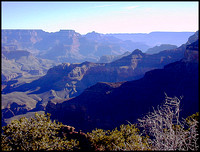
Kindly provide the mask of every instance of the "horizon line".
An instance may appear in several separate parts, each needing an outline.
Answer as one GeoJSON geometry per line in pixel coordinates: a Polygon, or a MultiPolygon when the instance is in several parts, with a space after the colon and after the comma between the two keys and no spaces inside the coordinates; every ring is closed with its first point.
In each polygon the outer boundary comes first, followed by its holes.
{"type": "Polygon", "coordinates": [[[178,33],[185,32],[197,32],[195,31],[159,31],[161,30],[157,31],[145,32],[129,32],[131,33],[125,32],[120,32],[112,33],[114,32],[110,33],[102,33],[94,31],[94,30],[90,32],[87,32],[86,34],[82,34],[76,31],[77,30],[69,29],[59,29],[61,30],[50,32],[52,31],[46,31],[42,29],[0,29],[3,30],[39,30],[49,33],[54,33],[62,31],[73,31],[82,35],[85,35],[89,33],[96,32],[94,33],[103,34],[149,34],[155,32],[177,32],[175,33],[180,32],[178,33]]]}

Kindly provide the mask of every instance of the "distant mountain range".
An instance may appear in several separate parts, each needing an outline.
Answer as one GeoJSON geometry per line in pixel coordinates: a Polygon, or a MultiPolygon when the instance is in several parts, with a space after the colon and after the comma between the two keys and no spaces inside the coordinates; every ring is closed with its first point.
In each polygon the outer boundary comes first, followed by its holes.
{"type": "Polygon", "coordinates": [[[112,36],[108,36],[93,32],[85,35],[84,36],[78,33],[73,30],[60,30],[59,32],[51,33],[45,32],[41,30],[2,30],[2,46],[14,46],[18,49],[26,50],[41,58],[53,60],[59,62],[67,62],[71,63],[88,61],[95,62],[99,60],[100,56],[105,55],[119,55],[127,51],[132,51],[138,48],[144,48],[144,47],[148,48],[148,46],[144,44],[140,44],[129,41],[124,41],[119,39],[112,36]]]}
{"type": "Polygon", "coordinates": [[[122,40],[130,40],[134,42],[138,42],[143,43],[147,45],[152,47],[158,45],[165,44],[169,44],[178,46],[182,45],[186,40],[187,42],[188,37],[189,37],[195,33],[193,32],[152,32],[148,33],[127,33],[111,34],[106,34],[109,36],[114,36],[122,40]]]}
{"type": "MultiPolygon", "coordinates": [[[[16,85],[7,85],[2,91],[2,107],[3,111],[2,115],[3,119],[12,117],[18,114],[24,114],[28,112],[36,111],[45,110],[48,101],[61,102],[69,98],[75,97],[81,94],[86,88],[91,86],[99,82],[115,82],[135,80],[143,77],[146,72],[153,69],[161,68],[165,65],[173,62],[178,61],[183,58],[186,48],[186,44],[188,46],[198,39],[198,32],[190,37],[186,43],[175,49],[162,51],[156,54],[147,54],[137,49],[131,53],[124,56],[110,63],[98,63],[86,62],[73,64],[69,63],[64,63],[54,67],[48,70],[46,75],[40,78],[28,83],[16,85]]],[[[100,39],[96,33],[96,41],[100,39]]],[[[35,42],[40,38],[34,39],[30,39],[35,42]]],[[[28,55],[24,51],[24,56],[28,55]]],[[[11,60],[12,55],[8,56],[11,60]]],[[[91,35],[89,34],[89,38],[95,33],[91,35]]],[[[12,43],[17,42],[15,41],[11,41],[12,43]]]]}
{"type": "MultiPolygon", "coordinates": [[[[176,49],[177,47],[176,45],[166,44],[160,44],[162,45],[151,47],[153,48],[149,48],[145,53],[150,54],[155,54],[165,50],[169,50],[176,49]]],[[[123,53],[125,54],[119,55],[105,55],[101,56],[99,61],[97,62],[102,63],[109,63],[114,61],[118,59],[128,55],[132,53],[130,52],[126,51],[128,52],[123,53]]]]}
{"type": "Polygon", "coordinates": [[[131,35],[123,34],[102,34],[94,32],[89,33],[85,35],[81,35],[73,30],[60,30],[59,32],[51,33],[45,32],[41,30],[2,30],[2,46],[15,46],[17,50],[25,50],[30,52],[37,57],[53,60],[60,63],[64,62],[73,63],[78,63],[86,61],[93,62],[98,62],[101,56],[106,55],[120,55],[128,51],[131,52],[136,49],[140,49],[144,52],[149,48],[159,44],[174,44],[174,42],[178,42],[174,45],[179,45],[178,43],[182,44],[186,41],[188,37],[195,33],[193,32],[153,32],[149,34],[129,34],[131,35]],[[150,45],[146,43],[151,41],[154,41],[150,45]]]}
{"type": "Polygon", "coordinates": [[[134,123],[141,117],[152,110],[152,106],[156,107],[164,102],[165,96],[164,92],[170,97],[176,96],[180,98],[181,95],[183,98],[180,105],[181,109],[181,117],[186,117],[199,111],[199,81],[198,66],[199,60],[198,56],[199,50],[199,44],[197,39],[196,41],[188,45],[187,45],[184,58],[179,61],[174,62],[167,65],[162,69],[157,69],[146,72],[144,77],[134,81],[110,83],[106,82],[100,82],[88,88],[80,95],[75,98],[73,98],[62,103],[56,103],[52,101],[49,101],[46,108],[46,112],[51,113],[52,119],[56,119],[66,124],[74,126],[78,129],[89,131],[96,128],[107,129],[113,129],[120,126],[121,124],[125,124],[129,122],[134,123]]]}

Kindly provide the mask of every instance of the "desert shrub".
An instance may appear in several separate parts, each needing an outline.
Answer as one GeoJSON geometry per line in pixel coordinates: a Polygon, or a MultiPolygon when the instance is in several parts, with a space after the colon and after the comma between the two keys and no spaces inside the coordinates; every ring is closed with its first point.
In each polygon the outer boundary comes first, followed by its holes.
{"type": "Polygon", "coordinates": [[[176,97],[172,98],[166,95],[165,103],[162,105],[157,107],[157,110],[154,109],[153,112],[150,112],[145,116],[141,119],[138,119],[140,123],[139,122],[139,126],[143,128],[143,133],[146,135],[150,136],[149,144],[152,145],[152,150],[198,150],[199,147],[197,142],[199,137],[197,129],[198,129],[198,113],[195,115],[191,116],[186,119],[180,120],[179,116],[180,110],[180,101],[182,100],[176,97]]]}
{"type": "Polygon", "coordinates": [[[141,136],[138,128],[136,128],[136,126],[132,124],[127,124],[129,125],[121,125],[119,131],[116,127],[113,131],[108,130],[98,129],[94,130],[90,133],[88,133],[89,138],[96,150],[102,151],[106,151],[125,150],[149,150],[149,146],[147,141],[149,137],[141,136]]]}
{"type": "Polygon", "coordinates": [[[20,120],[13,120],[10,125],[9,123],[8,125],[3,127],[2,129],[3,131],[1,135],[1,146],[3,151],[12,151],[21,150],[25,151],[34,150],[73,150],[78,144],[79,143],[74,140],[67,140],[66,137],[62,138],[58,136],[58,131],[62,126],[62,124],[58,122],[54,121],[52,122],[50,119],[50,114],[44,115],[46,114],[41,114],[35,113],[35,117],[34,118],[30,118],[28,119],[24,117],[19,119],[20,120]]]}

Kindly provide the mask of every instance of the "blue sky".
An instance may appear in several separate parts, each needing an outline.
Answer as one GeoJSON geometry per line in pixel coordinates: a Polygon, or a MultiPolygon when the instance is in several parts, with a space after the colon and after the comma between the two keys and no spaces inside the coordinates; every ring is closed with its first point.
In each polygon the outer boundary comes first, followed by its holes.
{"type": "Polygon", "coordinates": [[[73,1],[67,1],[43,2],[17,1],[9,2],[9,1],[2,2],[2,14],[1,18],[2,22],[2,29],[41,29],[50,32],[55,32],[61,29],[72,29],[81,34],[85,34],[89,32],[95,31],[99,33],[148,33],[154,31],[175,31],[179,32],[184,31],[189,31],[194,32],[198,30],[198,23],[199,14],[198,1],[186,1],[181,2],[165,1],[156,2],[150,1],[112,1],[108,2],[104,1],[99,2],[95,1],[81,1],[77,2],[73,1]]]}

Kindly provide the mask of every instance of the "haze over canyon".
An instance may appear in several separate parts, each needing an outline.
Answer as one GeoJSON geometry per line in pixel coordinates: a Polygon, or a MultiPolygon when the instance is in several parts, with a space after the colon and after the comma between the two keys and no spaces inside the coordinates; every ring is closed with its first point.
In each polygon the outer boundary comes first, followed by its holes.
{"type": "Polygon", "coordinates": [[[182,101],[183,109],[183,116],[187,116],[198,111],[198,32],[152,32],[148,34],[137,33],[113,34],[104,34],[93,32],[83,35],[78,33],[73,30],[61,30],[52,34],[41,30],[2,30],[2,45],[1,49],[2,59],[2,124],[5,125],[15,118],[27,115],[33,112],[45,112],[51,113],[52,118],[85,131],[89,131],[97,127],[105,129],[111,129],[127,121],[135,122],[142,114],[149,112],[150,107],[160,104],[164,98],[164,92],[170,96],[184,96],[182,101]]]}

